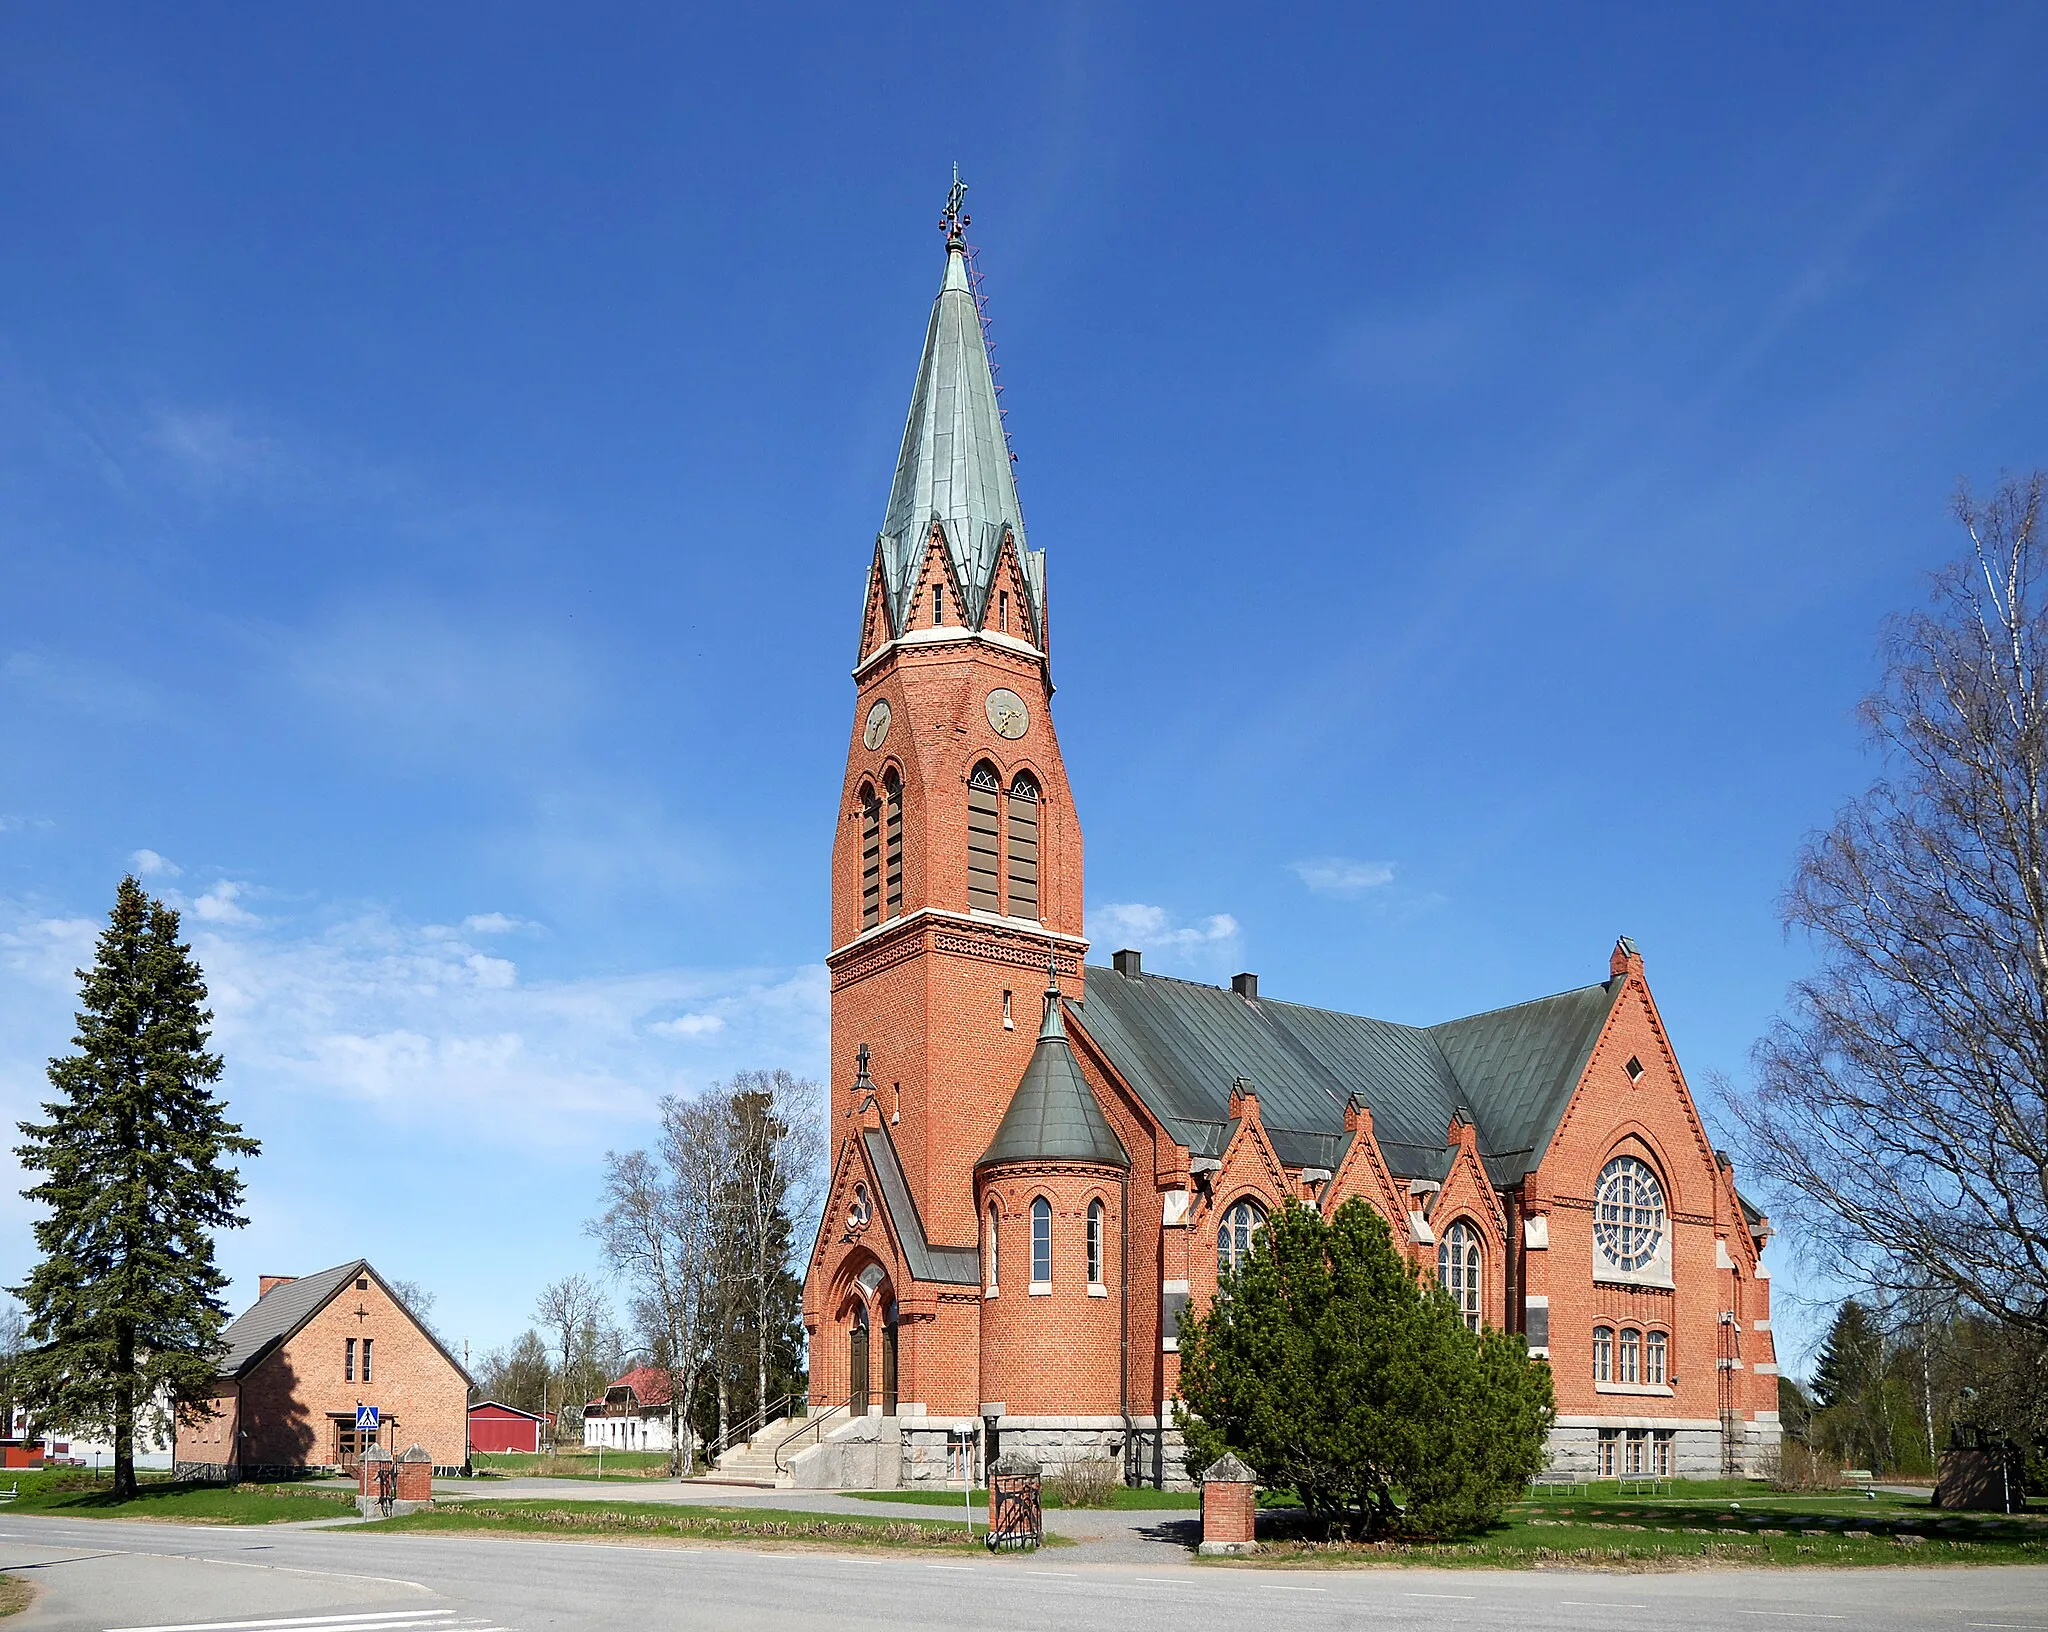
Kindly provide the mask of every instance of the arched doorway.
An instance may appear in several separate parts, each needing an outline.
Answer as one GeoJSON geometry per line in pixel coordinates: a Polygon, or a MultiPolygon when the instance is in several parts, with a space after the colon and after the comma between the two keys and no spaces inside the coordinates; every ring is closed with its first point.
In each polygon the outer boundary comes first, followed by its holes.
{"type": "MultiPolygon", "coordinates": [[[[849,1413],[854,1416],[866,1416],[870,1402],[870,1332],[868,1315],[864,1303],[856,1303],[853,1310],[850,1337],[849,1364],[849,1413]]],[[[893,1342],[885,1346],[885,1359],[893,1360],[893,1342]]]]}

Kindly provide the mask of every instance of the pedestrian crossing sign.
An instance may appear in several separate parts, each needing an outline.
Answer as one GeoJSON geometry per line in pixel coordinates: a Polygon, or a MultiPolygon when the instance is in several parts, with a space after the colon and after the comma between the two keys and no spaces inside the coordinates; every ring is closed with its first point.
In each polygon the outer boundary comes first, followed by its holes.
{"type": "Polygon", "coordinates": [[[379,1408],[375,1406],[365,1406],[359,1404],[356,1409],[356,1427],[359,1432],[376,1432],[379,1426],[379,1408]]]}

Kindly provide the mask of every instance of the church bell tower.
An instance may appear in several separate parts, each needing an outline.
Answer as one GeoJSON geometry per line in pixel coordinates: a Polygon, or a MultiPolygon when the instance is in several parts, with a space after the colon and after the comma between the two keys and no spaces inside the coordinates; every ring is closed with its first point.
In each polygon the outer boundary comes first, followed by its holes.
{"type": "Polygon", "coordinates": [[[991,1141],[1034,1047],[1048,968],[1072,998],[1083,995],[1082,837],[1053,726],[1045,554],[1029,549],[988,349],[980,288],[957,181],[944,216],[944,271],[927,329],[883,526],[874,544],[854,670],[855,699],[833,851],[830,973],[834,1151],[858,1132],[864,1100],[886,1126],[929,1240],[971,1248],[978,1235],[973,1165],[991,1141]],[[862,1045],[872,1079],[856,1096],[862,1045]]]}

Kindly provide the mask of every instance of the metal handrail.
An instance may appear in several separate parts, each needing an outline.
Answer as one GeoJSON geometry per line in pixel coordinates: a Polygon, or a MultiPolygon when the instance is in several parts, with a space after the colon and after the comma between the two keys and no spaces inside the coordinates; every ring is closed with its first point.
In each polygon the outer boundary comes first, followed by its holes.
{"type": "Polygon", "coordinates": [[[816,1432],[822,1443],[822,1430],[826,1422],[837,1414],[848,1410],[848,1405],[844,1403],[834,1406],[816,1416],[807,1426],[778,1444],[775,1455],[775,1466],[778,1474],[790,1471],[784,1461],[784,1454],[805,1435],[816,1432]]]}
{"type": "Polygon", "coordinates": [[[707,1447],[708,1458],[713,1462],[736,1444],[751,1437],[772,1422],[789,1417],[797,1397],[791,1392],[785,1392],[738,1423],[731,1426],[707,1447]]]}

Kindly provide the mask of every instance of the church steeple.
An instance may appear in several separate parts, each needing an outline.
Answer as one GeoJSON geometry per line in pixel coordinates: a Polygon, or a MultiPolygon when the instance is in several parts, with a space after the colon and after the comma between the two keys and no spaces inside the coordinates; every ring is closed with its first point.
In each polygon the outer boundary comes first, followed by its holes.
{"type": "Polygon", "coordinates": [[[983,628],[1005,536],[1013,539],[1030,601],[1028,635],[1034,645],[1044,646],[1044,554],[1026,549],[1024,525],[986,342],[960,206],[965,186],[956,180],[945,217],[946,261],[941,287],[933,306],[878,548],[892,629],[900,632],[912,623],[912,606],[935,528],[943,537],[971,627],[983,628]]]}

